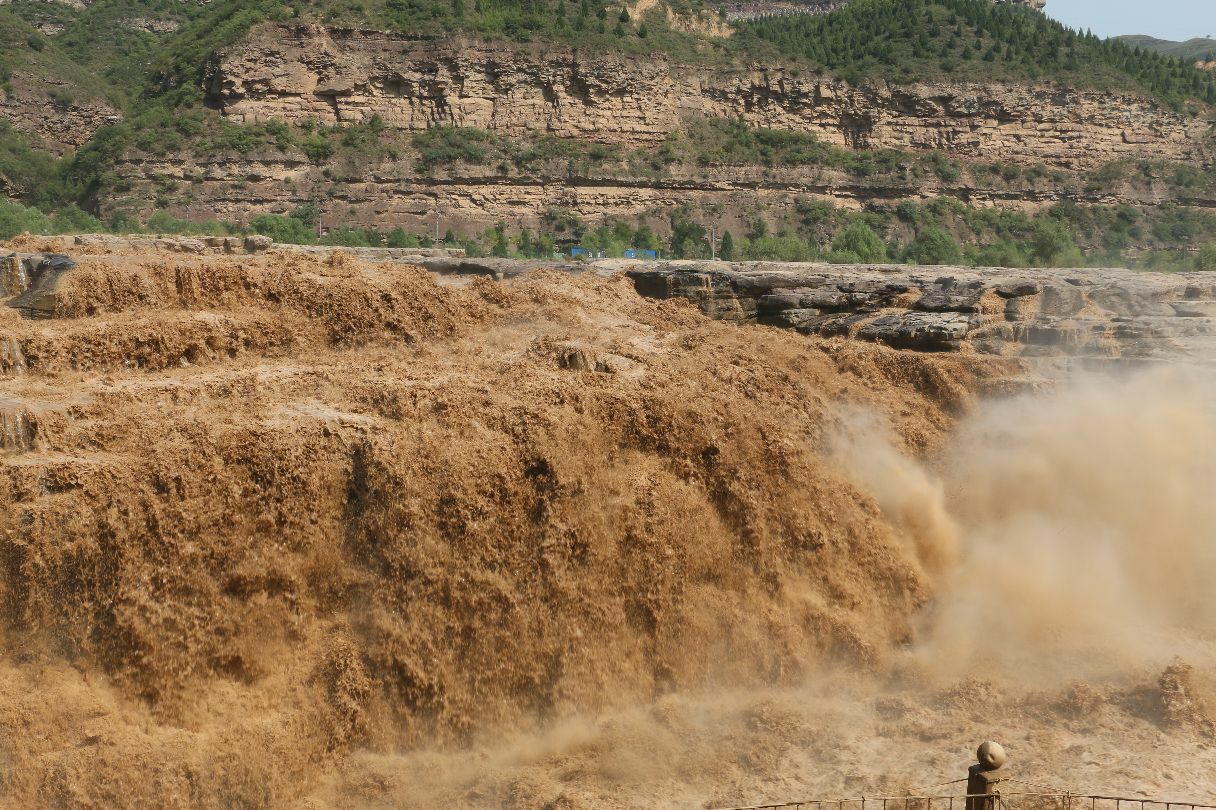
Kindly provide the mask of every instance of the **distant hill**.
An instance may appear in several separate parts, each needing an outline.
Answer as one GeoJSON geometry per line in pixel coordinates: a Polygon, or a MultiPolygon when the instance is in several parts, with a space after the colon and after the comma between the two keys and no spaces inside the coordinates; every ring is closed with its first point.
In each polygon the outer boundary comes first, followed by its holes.
{"type": "Polygon", "coordinates": [[[1207,58],[1211,55],[1216,55],[1216,39],[1203,37],[1195,38],[1182,42],[1158,39],[1150,36],[1140,35],[1131,35],[1118,38],[1131,46],[1175,57],[1187,61],[1195,61],[1207,58]]]}
{"type": "Polygon", "coordinates": [[[746,25],[745,32],[775,43],[784,53],[807,60],[853,83],[875,78],[901,83],[917,81],[1053,81],[1072,86],[1121,92],[1138,89],[1179,110],[1188,98],[1216,104],[1216,79],[1194,69],[1194,59],[1180,61],[1153,51],[1134,53],[1127,42],[1099,38],[1091,33],[1075,31],[1021,3],[995,3],[984,0],[853,0],[830,14],[761,19],[746,25]]]}

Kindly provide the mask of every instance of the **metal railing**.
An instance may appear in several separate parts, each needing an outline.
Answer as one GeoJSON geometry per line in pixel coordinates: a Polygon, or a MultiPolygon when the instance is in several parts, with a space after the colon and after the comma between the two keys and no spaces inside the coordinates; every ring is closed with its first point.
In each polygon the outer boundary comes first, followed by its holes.
{"type": "Polygon", "coordinates": [[[1002,792],[990,794],[882,796],[835,799],[810,799],[758,804],[726,808],[720,810],[965,810],[970,800],[989,810],[1159,810],[1216,810],[1216,805],[1187,800],[1175,800],[1090,794],[1066,791],[1035,792],[1031,791],[1002,792]]]}

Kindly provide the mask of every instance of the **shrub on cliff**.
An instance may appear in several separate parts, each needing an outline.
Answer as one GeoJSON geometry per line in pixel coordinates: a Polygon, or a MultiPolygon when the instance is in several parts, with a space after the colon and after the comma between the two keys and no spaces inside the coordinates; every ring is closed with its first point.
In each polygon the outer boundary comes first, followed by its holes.
{"type": "Polygon", "coordinates": [[[1216,243],[1210,243],[1201,248],[1195,259],[1194,264],[1196,270],[1201,271],[1216,271],[1216,243]]]}
{"type": "Polygon", "coordinates": [[[336,146],[328,138],[321,134],[311,134],[301,143],[301,147],[312,163],[319,165],[327,161],[336,152],[336,146]]]}
{"type": "Polygon", "coordinates": [[[255,217],[250,221],[250,226],[256,233],[267,236],[278,243],[301,244],[311,244],[314,240],[314,234],[303,222],[293,217],[268,214],[263,214],[255,217]]]}
{"type": "Polygon", "coordinates": [[[7,199],[0,198],[0,239],[8,239],[26,232],[37,234],[46,233],[50,226],[49,220],[39,209],[27,207],[7,199]]]}
{"type": "Polygon", "coordinates": [[[442,166],[446,167],[461,162],[476,165],[487,163],[492,157],[498,137],[488,131],[469,127],[439,126],[416,134],[412,139],[413,147],[418,150],[417,167],[420,172],[427,172],[442,166]]]}
{"type": "Polygon", "coordinates": [[[0,119],[0,176],[8,179],[9,193],[17,194],[40,203],[45,198],[47,184],[53,182],[58,168],[55,159],[46,152],[33,148],[28,137],[18,132],[6,121],[0,119]]]}
{"type": "Polygon", "coordinates": [[[961,263],[962,255],[960,247],[951,235],[939,227],[927,227],[920,231],[909,246],[906,255],[907,261],[914,264],[935,265],[955,265],[961,263]]]}
{"type": "MultiPolygon", "coordinates": [[[[709,118],[691,120],[686,124],[683,136],[673,135],[666,144],[678,161],[680,155],[686,160],[702,166],[725,165],[799,166],[814,165],[836,168],[861,176],[893,171],[909,163],[924,162],[928,171],[940,174],[944,157],[934,154],[922,158],[887,149],[867,150],[849,150],[821,141],[814,134],[754,127],[739,119],[709,118]]],[[[954,165],[946,159],[946,166],[954,165]]]]}
{"type": "Polygon", "coordinates": [[[832,252],[826,257],[828,261],[839,263],[882,263],[887,261],[886,247],[881,238],[864,222],[857,220],[848,225],[835,239],[832,244],[832,252]]]}

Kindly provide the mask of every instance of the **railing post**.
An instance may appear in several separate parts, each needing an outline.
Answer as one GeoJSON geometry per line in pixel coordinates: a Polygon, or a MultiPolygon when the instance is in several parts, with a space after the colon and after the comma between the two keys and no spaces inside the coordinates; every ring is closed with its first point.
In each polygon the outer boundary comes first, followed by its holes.
{"type": "Polygon", "coordinates": [[[998,800],[995,796],[997,784],[1004,779],[1003,767],[1007,759],[1005,751],[999,743],[988,741],[979,746],[977,753],[977,764],[970,766],[968,772],[965,810],[998,810],[998,800]]]}

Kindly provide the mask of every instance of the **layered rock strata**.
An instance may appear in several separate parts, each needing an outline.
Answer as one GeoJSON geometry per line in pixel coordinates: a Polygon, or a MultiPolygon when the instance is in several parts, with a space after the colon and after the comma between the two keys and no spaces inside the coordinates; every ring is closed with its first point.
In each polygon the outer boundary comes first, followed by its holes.
{"type": "MultiPolygon", "coordinates": [[[[0,117],[55,155],[61,155],[73,151],[88,141],[99,128],[122,119],[120,112],[103,100],[71,91],[80,90],[65,83],[55,83],[27,73],[19,68],[14,71],[9,90],[0,87],[0,117]]],[[[23,193],[29,189],[17,189],[23,193]]]]}
{"type": "Polygon", "coordinates": [[[540,132],[637,146],[660,143],[689,116],[738,118],[753,126],[812,133],[830,143],[857,148],[940,149],[957,155],[1076,168],[1094,167],[1122,156],[1145,155],[1182,160],[1194,158],[1209,125],[1133,95],[1077,91],[1055,86],[936,84],[854,86],[792,67],[716,68],[676,65],[659,53],[645,59],[616,54],[591,55],[560,46],[486,44],[452,39],[435,41],[371,31],[271,24],[258,27],[242,46],[216,57],[208,73],[209,100],[235,121],[358,122],[377,116],[390,127],[416,131],[443,125],[476,127],[512,135],[540,132]]]}
{"type": "Polygon", "coordinates": [[[751,263],[674,262],[655,267],[639,266],[626,270],[641,295],[662,299],[676,297],[690,299],[711,317],[745,323],[757,323],[793,329],[805,334],[849,337],[904,348],[931,351],[967,351],[1028,357],[1149,358],[1216,358],[1216,274],[1153,274],[1114,269],[1020,270],[945,267],[804,265],[751,263]]]}
{"type": "Polygon", "coordinates": [[[472,234],[501,222],[532,229],[545,228],[545,218],[555,210],[568,212],[593,225],[608,219],[646,219],[655,231],[666,234],[671,211],[686,203],[723,211],[718,226],[740,235],[762,214],[776,230],[798,224],[800,201],[819,200],[852,210],[948,196],[976,205],[1035,211],[1063,200],[1084,204],[1154,206],[1166,201],[1199,208],[1216,207],[1216,200],[1199,190],[1183,197],[1164,178],[1111,183],[1100,189],[1087,188],[1077,177],[1057,182],[1048,177],[1009,184],[992,175],[974,176],[967,172],[950,182],[933,175],[916,177],[910,172],[861,177],[836,169],[814,166],[772,168],[739,166],[670,167],[664,176],[630,176],[626,165],[607,165],[572,175],[563,161],[555,161],[524,174],[500,175],[488,167],[453,167],[433,177],[420,174],[409,159],[361,167],[348,176],[335,168],[314,166],[301,154],[224,154],[209,158],[183,154],[160,156],[132,153],[118,167],[125,191],[103,197],[102,216],[121,212],[144,220],[165,204],[173,215],[188,219],[216,219],[246,223],[259,213],[289,214],[305,200],[319,206],[326,227],[372,226],[387,230],[400,226],[414,233],[433,233],[438,203],[441,229],[472,234]],[[173,187],[166,204],[161,188],[173,187]]]}

